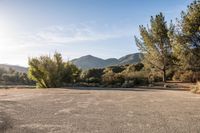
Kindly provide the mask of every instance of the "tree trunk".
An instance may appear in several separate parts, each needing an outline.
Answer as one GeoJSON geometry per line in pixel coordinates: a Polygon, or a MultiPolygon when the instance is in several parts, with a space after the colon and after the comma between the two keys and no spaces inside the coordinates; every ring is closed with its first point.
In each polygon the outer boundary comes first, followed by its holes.
{"type": "Polygon", "coordinates": [[[163,69],[163,82],[166,83],[166,71],[167,70],[163,69]]]}

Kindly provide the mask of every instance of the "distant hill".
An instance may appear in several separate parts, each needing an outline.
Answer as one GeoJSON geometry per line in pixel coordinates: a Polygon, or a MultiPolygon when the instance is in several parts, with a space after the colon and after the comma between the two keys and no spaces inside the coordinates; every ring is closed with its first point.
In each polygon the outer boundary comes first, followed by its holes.
{"type": "Polygon", "coordinates": [[[93,55],[88,55],[75,59],[71,61],[73,63],[78,67],[82,69],[100,68],[102,68],[114,65],[119,65],[132,64],[136,64],[140,62],[141,62],[141,58],[143,58],[142,54],[140,53],[133,53],[135,54],[130,54],[122,57],[118,59],[114,58],[110,58],[105,60],[97,57],[91,56],[93,55]]]}
{"type": "MultiPolygon", "coordinates": [[[[115,65],[135,64],[139,63],[143,57],[141,53],[133,53],[135,54],[130,54],[122,57],[118,59],[115,58],[103,59],[89,55],[83,56],[79,58],[70,61],[73,63],[78,67],[82,69],[100,68],[102,68],[115,65]]],[[[5,68],[3,69],[9,70],[9,68],[11,68],[15,70],[15,71],[27,73],[28,69],[28,68],[20,66],[14,65],[4,64],[0,64],[0,68],[5,68]]]]}
{"type": "Polygon", "coordinates": [[[120,64],[119,62],[120,65],[129,64],[136,64],[140,62],[141,62],[141,58],[143,58],[143,55],[140,53],[133,53],[135,54],[131,54],[121,57],[119,60],[120,64]]]}
{"type": "Polygon", "coordinates": [[[101,68],[112,65],[118,64],[118,60],[114,58],[113,59],[109,59],[105,60],[100,58],[95,57],[91,55],[86,55],[88,56],[84,56],[77,59],[72,60],[73,63],[77,66],[82,69],[98,68],[101,68]]]}
{"type": "Polygon", "coordinates": [[[1,64],[0,63],[0,68],[5,68],[3,69],[9,70],[9,68],[11,68],[15,70],[16,71],[20,72],[27,73],[28,69],[28,68],[20,66],[15,65],[1,64]]]}

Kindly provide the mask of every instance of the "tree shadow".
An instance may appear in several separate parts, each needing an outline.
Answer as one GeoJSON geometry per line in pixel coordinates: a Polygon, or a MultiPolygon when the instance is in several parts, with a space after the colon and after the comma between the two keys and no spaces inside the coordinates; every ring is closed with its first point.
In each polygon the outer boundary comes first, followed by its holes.
{"type": "Polygon", "coordinates": [[[173,91],[188,91],[187,89],[179,88],[170,88],[158,87],[154,87],[140,86],[136,86],[138,87],[130,88],[113,88],[97,87],[72,87],[62,88],[65,89],[79,90],[83,90],[92,91],[92,90],[99,91],[106,91],[104,90],[109,91],[160,91],[164,90],[173,91]]]}

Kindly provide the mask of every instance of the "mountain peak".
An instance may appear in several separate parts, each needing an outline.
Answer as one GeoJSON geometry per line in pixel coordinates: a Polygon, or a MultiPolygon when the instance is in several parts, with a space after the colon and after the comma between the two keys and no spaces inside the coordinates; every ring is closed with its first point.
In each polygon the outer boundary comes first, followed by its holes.
{"type": "Polygon", "coordinates": [[[130,54],[122,57],[118,59],[114,58],[104,59],[106,60],[90,55],[82,56],[82,57],[72,60],[72,64],[73,63],[78,67],[82,69],[100,68],[102,68],[110,66],[117,65],[134,64],[139,63],[141,60],[142,54],[140,53],[133,53],[135,54],[130,54]]]}
{"type": "Polygon", "coordinates": [[[91,55],[84,55],[86,56],[81,56],[84,57],[95,57],[91,55]]]}

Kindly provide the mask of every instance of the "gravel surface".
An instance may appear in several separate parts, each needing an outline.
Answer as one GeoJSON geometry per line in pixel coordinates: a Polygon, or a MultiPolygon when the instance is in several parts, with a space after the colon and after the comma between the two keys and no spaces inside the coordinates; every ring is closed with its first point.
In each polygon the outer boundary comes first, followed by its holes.
{"type": "Polygon", "coordinates": [[[187,91],[181,90],[175,90],[143,89],[134,89],[122,90],[118,89],[108,90],[102,88],[102,90],[88,90],[85,88],[84,90],[74,89],[0,89],[0,133],[200,133],[200,95],[193,94],[187,91]]]}

